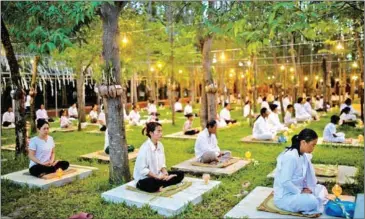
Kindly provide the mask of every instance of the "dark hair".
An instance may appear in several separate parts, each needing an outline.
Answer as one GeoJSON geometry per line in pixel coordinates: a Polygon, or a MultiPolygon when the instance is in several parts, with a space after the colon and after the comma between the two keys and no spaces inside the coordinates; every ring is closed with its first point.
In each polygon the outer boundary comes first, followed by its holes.
{"type": "Polygon", "coordinates": [[[132,108],[133,110],[137,108],[137,106],[136,105],[132,105],[132,108]]]}
{"type": "Polygon", "coordinates": [[[37,129],[41,129],[43,125],[47,124],[48,125],[50,124],[44,119],[38,119],[37,122],[37,129]]]}
{"type": "Polygon", "coordinates": [[[343,113],[348,114],[351,110],[351,108],[350,107],[346,107],[344,108],[343,108],[340,114],[341,116],[343,113]]]}
{"type": "Polygon", "coordinates": [[[188,101],[185,103],[189,104],[190,102],[190,100],[186,100],[188,101]]]}
{"type": "Polygon", "coordinates": [[[189,118],[195,116],[191,113],[189,113],[184,116],[187,118],[189,118]]]}
{"type": "Polygon", "coordinates": [[[292,141],[292,145],[291,146],[286,148],[287,149],[286,151],[290,150],[297,149],[299,156],[303,155],[302,154],[300,151],[300,142],[303,140],[305,140],[307,143],[316,139],[318,139],[318,135],[317,134],[314,130],[306,128],[305,128],[298,134],[293,136],[291,140],[292,141]]]}
{"type": "Polygon", "coordinates": [[[93,108],[99,104],[93,104],[92,107],[92,109],[95,109],[93,108]]]}
{"type": "Polygon", "coordinates": [[[272,111],[273,111],[279,106],[276,104],[270,104],[269,106],[271,110],[272,111]]]}
{"type": "Polygon", "coordinates": [[[214,128],[212,127],[216,126],[217,123],[216,120],[212,119],[213,120],[208,121],[206,125],[206,128],[214,128]]]}
{"type": "Polygon", "coordinates": [[[266,101],[267,97],[266,99],[266,96],[262,98],[262,101],[266,101]]]}
{"type": "Polygon", "coordinates": [[[290,103],[287,107],[287,109],[292,108],[293,108],[293,105],[291,104],[290,103]]]}
{"type": "Polygon", "coordinates": [[[227,102],[226,102],[224,103],[224,107],[226,107],[230,104],[227,102]]]}
{"type": "Polygon", "coordinates": [[[340,117],[336,115],[332,115],[330,119],[331,121],[331,123],[336,124],[334,125],[338,124],[338,123],[340,119],[340,117]]]}
{"type": "Polygon", "coordinates": [[[317,95],[316,100],[320,100],[320,97],[318,96],[317,95]]]}
{"type": "Polygon", "coordinates": [[[249,104],[251,101],[249,100],[245,102],[245,105],[249,104]]]}
{"type": "Polygon", "coordinates": [[[151,137],[149,133],[152,132],[154,132],[158,126],[159,126],[163,127],[162,126],[160,123],[156,122],[150,122],[148,123],[147,123],[145,127],[142,130],[142,135],[145,135],[149,137],[150,139],[151,137]]]}
{"type": "Polygon", "coordinates": [[[344,103],[349,106],[350,106],[352,102],[350,98],[347,98],[344,103]]]}
{"type": "Polygon", "coordinates": [[[307,97],[306,100],[308,102],[312,101],[311,100],[311,97],[307,97]]]}
{"type": "Polygon", "coordinates": [[[61,109],[59,113],[59,117],[61,117],[65,111],[64,109],[61,109]]]}
{"type": "Polygon", "coordinates": [[[279,99],[279,97],[277,95],[275,98],[275,101],[278,101],[279,99]]]}
{"type": "Polygon", "coordinates": [[[260,115],[257,116],[254,122],[261,116],[267,112],[269,110],[265,107],[263,107],[260,111],[260,115]]]}
{"type": "Polygon", "coordinates": [[[297,103],[302,103],[303,99],[302,97],[299,97],[297,101],[297,103]]]}
{"type": "Polygon", "coordinates": [[[152,100],[150,100],[150,103],[153,104],[155,102],[152,98],[152,100]]]}

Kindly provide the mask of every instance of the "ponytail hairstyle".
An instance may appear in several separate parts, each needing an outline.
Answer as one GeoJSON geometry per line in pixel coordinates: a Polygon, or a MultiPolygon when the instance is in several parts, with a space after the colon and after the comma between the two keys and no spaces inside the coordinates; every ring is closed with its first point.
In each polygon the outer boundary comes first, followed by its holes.
{"type": "Polygon", "coordinates": [[[303,102],[303,98],[301,97],[299,97],[297,101],[297,103],[301,104],[303,102]]]}
{"type": "Polygon", "coordinates": [[[65,111],[64,109],[61,109],[59,113],[59,114],[60,119],[65,111]]]}
{"type": "Polygon", "coordinates": [[[163,127],[162,126],[160,123],[156,122],[150,122],[148,123],[147,123],[145,127],[142,130],[142,135],[146,135],[147,137],[151,138],[150,133],[150,132],[154,132],[158,126],[159,126],[163,127]]]}
{"type": "Polygon", "coordinates": [[[331,119],[331,123],[335,124],[336,126],[340,120],[340,117],[336,115],[332,115],[330,119],[331,119]]]}
{"type": "Polygon", "coordinates": [[[206,125],[206,128],[214,128],[212,127],[216,126],[217,123],[216,120],[212,119],[213,120],[208,121],[206,125]]]}
{"type": "Polygon", "coordinates": [[[265,107],[263,107],[260,111],[260,115],[257,116],[254,122],[256,122],[256,121],[260,116],[264,117],[262,116],[267,112],[267,108],[265,107]]]}
{"type": "Polygon", "coordinates": [[[351,109],[350,107],[346,107],[344,108],[343,108],[340,114],[340,117],[344,112],[346,114],[350,113],[351,109]]]}
{"type": "Polygon", "coordinates": [[[298,155],[301,156],[302,154],[300,151],[300,142],[303,140],[305,140],[307,143],[314,140],[318,139],[318,135],[317,134],[314,130],[306,128],[305,128],[298,134],[293,136],[291,140],[292,141],[292,145],[291,146],[286,148],[287,149],[286,151],[295,149],[298,151],[298,155]]]}

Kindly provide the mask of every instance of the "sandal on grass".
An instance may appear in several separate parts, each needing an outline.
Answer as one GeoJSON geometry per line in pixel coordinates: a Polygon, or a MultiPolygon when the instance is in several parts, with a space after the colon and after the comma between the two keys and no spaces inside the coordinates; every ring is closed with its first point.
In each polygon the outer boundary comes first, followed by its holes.
{"type": "Polygon", "coordinates": [[[71,219],[92,219],[93,217],[93,215],[89,213],[81,212],[78,214],[74,215],[68,218],[71,219]]]}

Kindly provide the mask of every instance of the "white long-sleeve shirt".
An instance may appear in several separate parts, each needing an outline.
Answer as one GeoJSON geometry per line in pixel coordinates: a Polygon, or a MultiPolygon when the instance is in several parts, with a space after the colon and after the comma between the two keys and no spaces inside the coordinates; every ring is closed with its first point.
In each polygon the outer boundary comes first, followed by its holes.
{"type": "Polygon", "coordinates": [[[306,112],[310,115],[312,115],[312,107],[310,103],[308,102],[307,101],[304,105],[304,108],[306,112]]]}
{"type": "Polygon", "coordinates": [[[275,131],[281,131],[286,129],[286,128],[280,121],[279,117],[277,113],[272,112],[272,113],[269,114],[268,118],[268,122],[275,131]]]}
{"type": "Polygon", "coordinates": [[[292,113],[288,111],[287,110],[285,114],[284,121],[285,125],[296,124],[297,122],[295,118],[292,118],[292,113]]]}
{"type": "Polygon", "coordinates": [[[48,120],[48,115],[46,110],[44,109],[38,109],[36,112],[36,117],[37,121],[39,119],[43,119],[48,120]]]}
{"type": "Polygon", "coordinates": [[[193,110],[191,105],[189,104],[187,104],[184,108],[184,115],[186,115],[190,113],[193,113],[193,110]]]}
{"type": "Polygon", "coordinates": [[[345,104],[341,104],[340,109],[341,112],[345,107],[349,107],[351,110],[350,109],[350,114],[360,115],[359,114],[356,110],[355,111],[351,104],[350,106],[349,106],[345,104]]]}
{"type": "Polygon", "coordinates": [[[228,120],[232,120],[231,119],[230,111],[228,109],[224,108],[223,108],[220,113],[220,119],[228,120]]]}
{"type": "Polygon", "coordinates": [[[306,116],[310,118],[311,116],[312,115],[308,114],[303,105],[298,103],[295,103],[294,106],[296,118],[298,118],[306,116]]]}
{"type": "Polygon", "coordinates": [[[67,117],[68,116],[61,116],[60,121],[60,127],[62,128],[69,125],[71,122],[67,117]]]}
{"type": "Polygon", "coordinates": [[[246,104],[243,109],[243,116],[246,117],[250,114],[250,111],[253,116],[253,110],[252,110],[250,105],[248,104],[246,104]]]}
{"type": "Polygon", "coordinates": [[[343,113],[340,115],[340,120],[343,121],[356,121],[356,115],[348,113],[349,114],[343,113]]]}
{"type": "Polygon", "coordinates": [[[345,137],[343,133],[337,133],[336,126],[335,124],[331,123],[330,123],[325,126],[323,134],[323,140],[329,142],[343,142],[345,141],[345,137]],[[337,136],[339,137],[335,137],[334,134],[337,136]]]}
{"type": "Polygon", "coordinates": [[[152,113],[157,113],[157,108],[155,104],[149,104],[148,108],[147,109],[149,115],[152,113]]]}
{"type": "Polygon", "coordinates": [[[5,112],[3,115],[2,119],[2,123],[7,122],[14,123],[15,121],[15,117],[13,112],[5,112]]]}
{"type": "Polygon", "coordinates": [[[129,118],[130,122],[137,124],[140,120],[140,116],[141,117],[138,111],[137,113],[135,110],[132,110],[129,115],[129,118]]]}
{"type": "Polygon", "coordinates": [[[179,102],[175,102],[174,106],[174,110],[177,111],[182,111],[183,109],[182,104],[179,102]]]}
{"type": "Polygon", "coordinates": [[[93,119],[97,119],[98,117],[98,112],[93,110],[91,110],[89,114],[90,118],[93,119]]]}
{"type": "Polygon", "coordinates": [[[142,145],[139,150],[134,169],[134,173],[133,174],[134,180],[138,181],[147,178],[149,173],[151,172],[156,175],[160,175],[162,174],[161,169],[166,167],[165,159],[164,148],[161,142],[157,142],[157,148],[151,140],[152,139],[147,139],[142,145]]]}
{"type": "Polygon", "coordinates": [[[99,124],[104,125],[106,125],[106,117],[104,111],[101,111],[99,115],[98,116],[98,120],[99,124]]]}
{"type": "Polygon", "coordinates": [[[283,100],[283,106],[284,110],[286,110],[288,105],[290,104],[290,101],[288,97],[285,97],[283,100]]]}
{"type": "Polygon", "coordinates": [[[26,98],[25,107],[30,107],[30,103],[31,99],[30,95],[27,95],[26,98]]]}
{"type": "Polygon", "coordinates": [[[71,107],[73,106],[69,107],[68,112],[68,116],[71,117],[71,116],[78,117],[78,112],[76,107],[71,107]]]}
{"type": "Polygon", "coordinates": [[[261,115],[255,122],[253,128],[253,136],[255,139],[257,135],[258,136],[265,134],[269,134],[274,133],[274,130],[270,128],[270,126],[266,119],[264,119],[261,115]]]}
{"type": "Polygon", "coordinates": [[[198,160],[202,157],[205,152],[211,151],[215,152],[218,157],[220,150],[220,149],[218,145],[218,142],[215,134],[209,134],[209,132],[207,128],[206,127],[203,131],[198,134],[197,139],[195,143],[195,156],[198,160]]]}
{"type": "Polygon", "coordinates": [[[271,111],[271,110],[267,101],[262,101],[261,105],[261,109],[264,108],[266,108],[270,113],[271,111]]]}
{"type": "Polygon", "coordinates": [[[315,105],[315,110],[322,109],[323,107],[323,99],[319,99],[321,100],[316,100],[315,105]]]}

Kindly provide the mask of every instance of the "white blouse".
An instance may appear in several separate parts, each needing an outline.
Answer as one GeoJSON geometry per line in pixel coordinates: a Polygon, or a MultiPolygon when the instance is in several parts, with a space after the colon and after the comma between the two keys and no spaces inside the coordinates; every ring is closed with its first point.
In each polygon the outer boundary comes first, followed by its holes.
{"type": "Polygon", "coordinates": [[[201,132],[199,133],[197,139],[195,143],[195,155],[198,160],[202,157],[205,152],[211,151],[215,152],[218,157],[220,150],[220,149],[218,145],[218,142],[215,134],[209,134],[209,132],[207,128],[206,128],[201,132]]]}
{"type": "Polygon", "coordinates": [[[48,115],[46,110],[45,109],[41,110],[43,109],[38,109],[36,112],[36,117],[37,121],[39,119],[43,119],[48,120],[48,115]]]}
{"type": "Polygon", "coordinates": [[[223,108],[220,113],[220,119],[228,120],[232,120],[231,119],[230,111],[228,109],[224,108],[223,108]]]}

